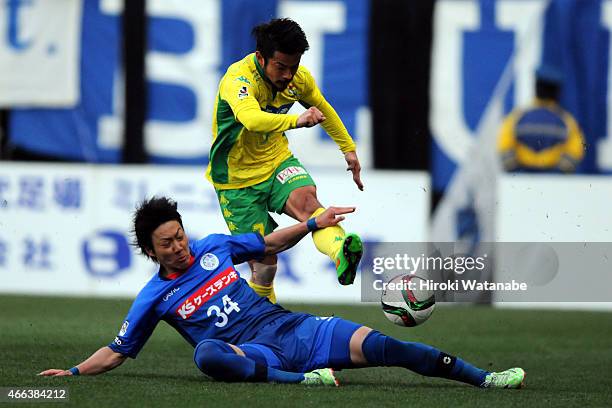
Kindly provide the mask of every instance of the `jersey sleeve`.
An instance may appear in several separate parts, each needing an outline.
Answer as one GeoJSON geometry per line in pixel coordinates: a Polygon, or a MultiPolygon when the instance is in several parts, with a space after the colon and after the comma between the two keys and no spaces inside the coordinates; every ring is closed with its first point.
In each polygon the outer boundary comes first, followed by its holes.
{"type": "Polygon", "coordinates": [[[297,124],[298,115],[292,114],[275,114],[262,111],[256,97],[257,88],[253,84],[253,80],[245,79],[238,79],[243,77],[236,77],[228,76],[222,81],[219,91],[219,97],[228,103],[231,108],[235,118],[249,131],[258,133],[281,132],[295,128],[297,124]]]}
{"type": "Polygon", "coordinates": [[[264,257],[265,253],[265,245],[264,238],[258,233],[254,232],[252,233],[242,234],[234,236],[229,236],[228,242],[232,258],[234,264],[239,264],[252,259],[260,259],[264,257]]]}
{"type": "Polygon", "coordinates": [[[237,265],[252,259],[262,259],[265,254],[265,242],[263,237],[258,233],[255,232],[251,233],[241,234],[233,236],[221,234],[213,234],[209,236],[214,239],[217,245],[226,247],[230,254],[233,263],[237,265]]]}
{"type": "Polygon", "coordinates": [[[135,358],[151,335],[159,321],[152,306],[147,302],[142,301],[140,298],[143,292],[141,292],[134,302],[115,339],[107,346],[114,351],[130,357],[135,358]]]}
{"type": "Polygon", "coordinates": [[[303,67],[299,67],[303,71],[304,79],[304,91],[300,103],[306,108],[313,106],[317,108],[322,112],[326,119],[321,125],[326,132],[338,146],[343,153],[357,150],[356,146],[339,116],[335,110],[324,97],[319,89],[313,76],[303,67]]]}

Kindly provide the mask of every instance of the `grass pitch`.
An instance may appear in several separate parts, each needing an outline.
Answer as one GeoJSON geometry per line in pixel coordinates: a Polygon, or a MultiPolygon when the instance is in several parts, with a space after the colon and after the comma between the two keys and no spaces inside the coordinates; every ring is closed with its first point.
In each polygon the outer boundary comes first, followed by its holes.
{"type": "Polygon", "coordinates": [[[552,311],[498,310],[486,307],[439,307],[429,321],[420,327],[410,329],[397,327],[388,322],[377,306],[286,305],[289,309],[321,315],[335,315],[362,323],[404,340],[428,343],[489,370],[500,370],[519,365],[527,370],[526,388],[521,390],[482,390],[447,380],[422,377],[404,369],[376,368],[342,371],[338,373],[342,386],[338,388],[306,387],[297,385],[217,383],[201,375],[192,360],[192,348],[165,323],[161,323],[136,360],[129,360],[114,371],[98,376],[51,378],[36,377],[37,373],[48,368],[70,368],[113,339],[131,303],[127,300],[0,296],[0,387],[69,387],[71,405],[86,407],[119,406],[220,406],[225,407],[332,406],[375,407],[398,406],[427,407],[582,406],[610,406],[612,387],[612,313],[552,311]]]}

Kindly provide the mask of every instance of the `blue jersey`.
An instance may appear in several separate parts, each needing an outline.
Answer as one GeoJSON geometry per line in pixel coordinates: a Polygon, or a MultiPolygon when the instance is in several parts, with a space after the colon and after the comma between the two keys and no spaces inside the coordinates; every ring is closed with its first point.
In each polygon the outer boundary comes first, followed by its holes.
{"type": "MultiPolygon", "coordinates": [[[[279,306],[271,303],[265,298],[258,296],[239,275],[234,266],[247,260],[263,258],[265,246],[262,236],[256,233],[231,236],[219,234],[210,235],[201,240],[190,243],[190,250],[195,260],[189,269],[179,277],[172,280],[163,278],[157,274],[146,285],[137,296],[117,336],[109,346],[114,351],[134,358],[145,344],[159,321],[164,320],[174,328],[193,346],[205,339],[217,339],[234,344],[246,343],[257,335],[260,329],[278,318],[291,313],[279,306]]],[[[310,315],[292,314],[299,320],[305,319],[310,315]]]]}

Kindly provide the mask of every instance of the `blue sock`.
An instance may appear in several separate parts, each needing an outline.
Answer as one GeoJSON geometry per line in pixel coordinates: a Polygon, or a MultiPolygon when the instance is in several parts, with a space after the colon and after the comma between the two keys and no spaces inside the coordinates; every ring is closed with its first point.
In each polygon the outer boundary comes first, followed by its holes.
{"type": "Polygon", "coordinates": [[[420,343],[399,341],[373,330],[364,340],[362,348],[365,357],[369,364],[375,366],[397,366],[406,368],[425,376],[441,377],[463,382],[476,386],[481,386],[488,372],[478,368],[456,357],[447,354],[433,347],[420,343]]]}
{"type": "Polygon", "coordinates": [[[304,379],[303,373],[299,373],[287,372],[268,367],[264,365],[257,363],[253,360],[239,355],[226,343],[219,340],[207,339],[199,343],[196,347],[194,353],[194,360],[199,369],[205,374],[218,381],[233,382],[249,381],[258,382],[299,383],[304,379]]]}

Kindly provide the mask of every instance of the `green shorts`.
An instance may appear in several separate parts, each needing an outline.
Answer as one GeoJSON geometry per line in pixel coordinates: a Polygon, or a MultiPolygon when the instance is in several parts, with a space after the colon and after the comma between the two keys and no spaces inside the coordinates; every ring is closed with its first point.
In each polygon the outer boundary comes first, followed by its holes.
{"type": "Polygon", "coordinates": [[[262,235],[267,235],[276,228],[277,224],[268,212],[275,212],[281,214],[291,192],[300,187],[315,185],[314,181],[299,161],[293,156],[280,164],[270,178],[256,185],[238,189],[216,190],[223,216],[232,235],[253,232],[258,232],[262,235]]]}

